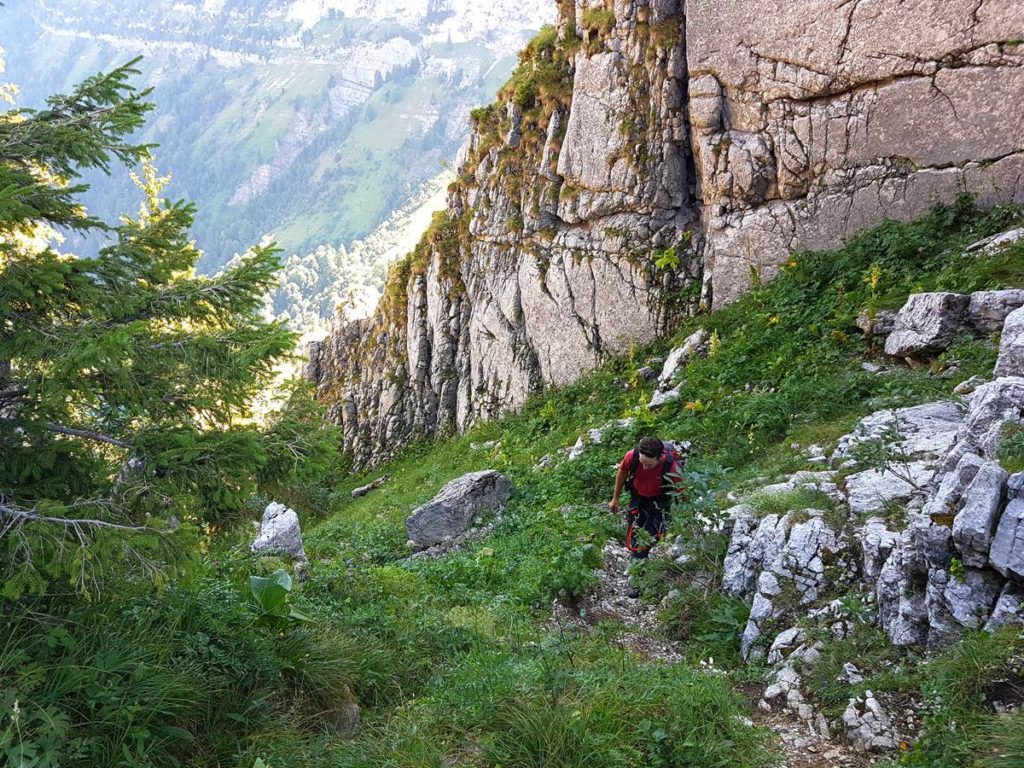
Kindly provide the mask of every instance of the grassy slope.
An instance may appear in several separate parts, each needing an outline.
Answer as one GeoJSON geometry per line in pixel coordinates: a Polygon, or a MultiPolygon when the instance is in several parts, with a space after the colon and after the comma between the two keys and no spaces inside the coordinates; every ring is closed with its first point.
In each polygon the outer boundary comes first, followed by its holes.
{"type": "MultiPolygon", "coordinates": [[[[663,630],[690,643],[687,665],[644,664],[610,643],[622,627],[604,624],[589,638],[544,630],[551,598],[586,592],[603,541],[622,532],[601,506],[610,492],[613,464],[644,431],[695,441],[696,455],[690,465],[691,500],[676,511],[676,530],[687,535],[692,512],[720,507],[727,488],[805,466],[790,444],[832,440],[867,411],[937,398],[972,373],[990,371],[995,352],[991,341],[965,339],[943,357],[960,362],[957,375],[943,380],[927,368],[872,375],[859,367],[865,357],[879,356],[850,326],[862,306],[898,306],[910,290],[1024,285],[1024,247],[994,258],[960,257],[961,245],[1022,220],[1019,212],[1004,209],[982,214],[963,203],[911,224],[886,223],[833,254],[798,254],[781,278],[713,316],[696,318],[676,334],[679,339],[700,324],[716,332],[712,357],[689,364],[683,399],[654,414],[643,405],[649,395],[634,373],[658,347],[613,361],[571,387],[534,398],[521,414],[475,428],[469,435],[416,446],[391,465],[364,477],[339,477],[331,487],[296,490],[291,501],[303,511],[311,566],[294,602],[315,620],[308,625],[277,629],[256,625],[247,607],[246,577],[280,565],[248,558],[246,528],[210,541],[203,561],[161,593],[126,582],[92,603],[57,596],[21,607],[0,638],[0,675],[5,712],[20,700],[20,731],[0,722],[0,746],[61,753],[65,765],[140,765],[167,765],[174,756],[189,764],[252,767],[259,757],[275,766],[590,766],[764,766],[769,739],[741,722],[744,704],[730,688],[730,677],[705,675],[688,666],[708,654],[731,667],[746,608],[713,592],[689,589],[685,569],[651,570],[644,584],[645,600],[680,588],[663,630]],[[408,561],[402,522],[412,509],[463,472],[494,467],[511,476],[517,491],[493,535],[444,559],[408,561]],[[577,461],[537,471],[536,460],[572,443],[583,430],[627,414],[637,418],[635,429],[614,431],[577,461]],[[353,695],[362,707],[363,724],[354,739],[344,736],[345,707],[353,695]],[[391,483],[355,501],[349,491],[385,471],[391,483]],[[501,445],[475,450],[470,444],[492,440],[501,445]]],[[[987,754],[971,740],[995,727],[1011,751],[1020,740],[1020,719],[993,719],[978,701],[987,683],[1005,673],[1016,637],[972,640],[976,645],[887,683],[880,663],[872,685],[927,691],[933,709],[928,734],[907,762],[916,765],[969,765],[987,754]]],[[[827,649],[825,664],[841,663],[851,652],[886,654],[876,634],[827,649]]],[[[707,540],[700,568],[713,570],[720,561],[723,541],[707,540]]],[[[815,690],[831,706],[847,695],[823,675],[815,690]]],[[[758,671],[735,668],[732,680],[755,678],[758,671]]]]}

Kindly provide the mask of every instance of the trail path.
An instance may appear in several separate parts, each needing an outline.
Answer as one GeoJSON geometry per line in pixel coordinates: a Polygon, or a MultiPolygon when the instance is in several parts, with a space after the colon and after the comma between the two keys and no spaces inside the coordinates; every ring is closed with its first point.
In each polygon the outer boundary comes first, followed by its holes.
{"type": "MultiPolygon", "coordinates": [[[[647,660],[674,663],[684,659],[684,645],[659,636],[661,605],[627,597],[629,583],[627,575],[629,560],[628,552],[619,542],[611,540],[603,547],[603,567],[597,570],[597,585],[589,594],[576,600],[559,599],[554,602],[548,630],[591,634],[601,622],[618,622],[622,629],[610,642],[647,660]]],[[[766,686],[753,685],[740,691],[748,699],[753,724],[775,731],[779,736],[783,757],[777,768],[866,768],[878,759],[857,753],[837,734],[825,741],[809,733],[808,726],[789,711],[776,707],[776,711],[764,712],[756,706],[766,686]]],[[[654,559],[669,557],[668,546],[661,545],[651,552],[654,559]]]]}

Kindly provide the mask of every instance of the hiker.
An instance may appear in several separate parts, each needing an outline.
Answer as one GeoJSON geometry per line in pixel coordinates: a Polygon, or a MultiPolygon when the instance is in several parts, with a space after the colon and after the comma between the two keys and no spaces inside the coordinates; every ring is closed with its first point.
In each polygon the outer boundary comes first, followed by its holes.
{"type": "MultiPolygon", "coordinates": [[[[630,493],[627,516],[626,546],[631,554],[631,562],[647,558],[652,545],[645,546],[637,542],[637,529],[643,529],[658,542],[664,537],[673,495],[683,491],[681,477],[683,461],[671,443],[666,444],[657,437],[643,437],[635,448],[627,452],[620,463],[616,476],[614,492],[608,508],[613,514],[619,511],[619,500],[622,489],[627,488],[630,493]]],[[[632,583],[628,595],[634,598],[639,595],[632,583]]]]}

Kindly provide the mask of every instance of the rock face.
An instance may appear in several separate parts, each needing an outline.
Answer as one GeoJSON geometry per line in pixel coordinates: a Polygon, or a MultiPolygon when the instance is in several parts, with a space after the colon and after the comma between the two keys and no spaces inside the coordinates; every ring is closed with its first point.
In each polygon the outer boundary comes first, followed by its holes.
{"type": "Polygon", "coordinates": [[[407,536],[415,549],[423,549],[447,541],[464,532],[476,516],[485,511],[495,511],[501,509],[512,493],[512,484],[503,474],[492,470],[467,474],[446,484],[433,500],[415,510],[406,521],[407,536]]]}
{"type": "Polygon", "coordinates": [[[258,554],[287,556],[301,563],[306,561],[298,517],[295,511],[277,502],[271,502],[266,508],[263,515],[259,534],[251,546],[251,552],[258,554]]]}
{"type": "Polygon", "coordinates": [[[770,278],[792,249],[834,247],[846,235],[883,217],[906,218],[922,213],[934,200],[951,198],[960,185],[986,201],[1022,196],[1020,170],[1024,165],[1021,142],[1010,127],[1020,107],[1024,57],[1008,39],[1024,28],[1024,7],[1009,0],[984,5],[975,14],[976,2],[868,3],[742,0],[724,6],[712,0],[686,2],[687,59],[690,73],[690,113],[714,306],[737,298],[749,285],[751,268],[770,278]],[[942,141],[936,141],[936,125],[942,125],[942,141]]]}
{"type": "MultiPolygon", "coordinates": [[[[872,3],[742,0],[724,5],[710,0],[613,0],[614,23],[604,28],[588,20],[589,0],[560,3],[559,36],[584,38],[572,58],[542,52],[562,80],[535,97],[504,90],[500,103],[474,114],[475,126],[447,204],[412,256],[394,269],[375,317],[341,326],[310,351],[309,372],[358,465],[381,462],[417,436],[461,429],[512,410],[545,386],[567,384],[611,355],[660,336],[679,314],[732,301],[746,290],[753,274],[770,279],[793,249],[834,247],[855,231],[886,218],[910,218],[967,190],[984,204],[1024,198],[1024,138],[1016,128],[1024,99],[1024,5],[1009,0],[906,4],[891,0],[872,3]]],[[[978,307],[978,323],[988,322],[988,309],[978,307]]]]}

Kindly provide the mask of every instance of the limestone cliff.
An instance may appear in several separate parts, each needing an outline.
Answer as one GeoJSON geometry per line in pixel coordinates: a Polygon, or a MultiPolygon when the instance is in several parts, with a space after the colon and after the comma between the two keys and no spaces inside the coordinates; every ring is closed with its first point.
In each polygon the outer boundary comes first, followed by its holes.
{"type": "Polygon", "coordinates": [[[877,0],[734,0],[725,3],[706,0],[559,0],[559,29],[544,32],[521,54],[521,65],[494,105],[474,112],[474,132],[447,203],[413,254],[391,270],[385,297],[373,318],[341,326],[311,353],[309,374],[344,429],[346,446],[360,464],[380,461],[417,436],[457,430],[517,407],[547,384],[564,384],[634,342],[645,343],[669,329],[679,313],[720,306],[745,291],[754,275],[767,280],[792,249],[832,247],[854,231],[887,217],[910,218],[966,189],[985,202],[1024,200],[1024,134],[1017,116],[1024,105],[1024,9],[1014,0],[877,0]]]}

